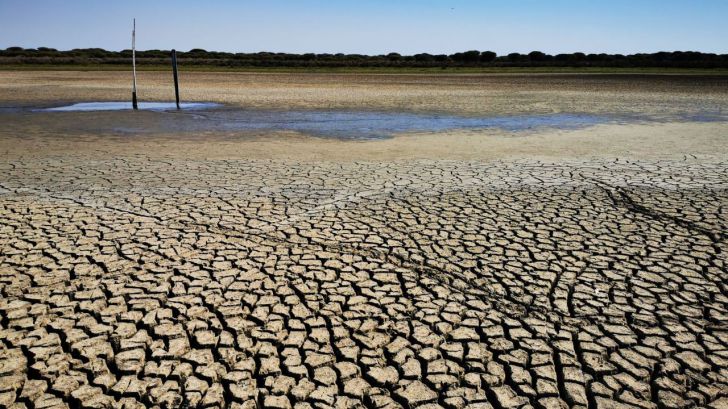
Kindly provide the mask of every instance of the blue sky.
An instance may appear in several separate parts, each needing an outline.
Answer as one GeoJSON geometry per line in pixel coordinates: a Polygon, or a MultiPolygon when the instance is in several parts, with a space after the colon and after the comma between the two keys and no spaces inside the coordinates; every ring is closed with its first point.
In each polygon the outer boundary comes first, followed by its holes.
{"type": "Polygon", "coordinates": [[[32,47],[45,46],[60,49],[96,47],[119,50],[130,47],[131,19],[137,17],[137,49],[180,49],[203,48],[209,50],[240,52],[272,51],[277,52],[316,52],[378,54],[393,52],[408,54],[427,52],[435,54],[469,50],[491,50],[501,54],[539,50],[549,53],[576,52],[630,53],[681,50],[728,53],[728,0],[497,0],[340,0],[336,1],[302,0],[235,1],[148,0],[144,1],[0,0],[0,49],[12,46],[32,47]]]}

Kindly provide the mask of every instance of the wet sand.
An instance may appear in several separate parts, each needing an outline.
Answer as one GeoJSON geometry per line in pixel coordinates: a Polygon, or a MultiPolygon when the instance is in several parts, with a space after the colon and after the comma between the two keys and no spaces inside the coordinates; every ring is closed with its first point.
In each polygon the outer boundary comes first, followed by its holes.
{"type": "MultiPolygon", "coordinates": [[[[696,406],[719,409],[728,405],[728,301],[726,297],[728,209],[728,124],[670,121],[677,113],[727,110],[728,91],[722,78],[662,78],[546,76],[477,77],[188,74],[183,79],[200,100],[286,109],[342,107],[445,111],[465,115],[504,112],[638,112],[665,116],[665,122],[600,125],[584,129],[507,132],[489,130],[410,134],[374,141],[346,141],[287,132],[202,133],[198,135],[100,135],[90,128],[74,133],[52,132],[44,122],[15,119],[0,130],[0,406],[27,407],[396,407],[673,408],[696,406]]],[[[38,105],[57,99],[69,101],[119,99],[127,92],[125,75],[102,73],[0,73],[0,103],[38,105]]],[[[140,82],[157,85],[145,95],[166,99],[162,73],[145,73],[140,82]]]]}

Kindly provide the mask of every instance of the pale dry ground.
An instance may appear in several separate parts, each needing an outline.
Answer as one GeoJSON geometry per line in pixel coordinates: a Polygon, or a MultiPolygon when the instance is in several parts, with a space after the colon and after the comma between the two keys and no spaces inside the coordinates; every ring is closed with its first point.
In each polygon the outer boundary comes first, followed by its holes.
{"type": "MultiPolygon", "coordinates": [[[[207,73],[182,71],[180,75],[182,99],[188,101],[210,101],[250,107],[285,109],[290,108],[389,109],[483,115],[488,114],[544,113],[561,112],[608,113],[646,113],[652,115],[698,112],[722,107],[724,111],[728,100],[728,76],[626,75],[568,75],[558,74],[528,75],[451,75],[297,74],[207,73]]],[[[0,71],[0,100],[16,103],[129,100],[131,80],[129,72],[70,72],[36,71],[30,72],[0,71]]],[[[138,72],[139,98],[143,101],[172,101],[174,97],[170,72],[138,72]]]]}
{"type": "Polygon", "coordinates": [[[13,129],[0,130],[0,153],[19,159],[37,153],[41,155],[69,155],[77,160],[101,158],[122,155],[143,155],[151,158],[178,157],[198,160],[211,159],[280,159],[298,162],[319,161],[402,161],[420,159],[461,160],[485,160],[531,158],[553,161],[575,158],[614,159],[671,159],[697,156],[716,161],[725,161],[728,156],[728,124],[724,122],[711,123],[663,123],[620,125],[601,125],[579,130],[541,130],[524,133],[514,133],[499,131],[453,131],[440,133],[408,134],[382,140],[346,141],[327,138],[315,138],[292,132],[270,132],[195,136],[161,135],[139,137],[83,135],[50,135],[41,130],[26,133],[22,138],[16,137],[13,129]]]}
{"type": "MultiPolygon", "coordinates": [[[[459,132],[402,136],[382,141],[348,142],[282,133],[187,135],[118,136],[48,132],[48,122],[0,114],[0,406],[14,408],[138,407],[401,408],[724,408],[728,406],[728,151],[726,123],[650,123],[602,126],[574,131],[541,130],[527,133],[459,132]]],[[[672,114],[707,108],[726,110],[726,92],[714,86],[723,80],[595,78],[491,77],[342,77],[232,74],[195,74],[201,100],[208,81],[216,98],[239,104],[288,107],[350,107],[432,109],[464,113],[580,110],[672,114]]],[[[0,99],[5,105],[126,97],[126,76],[104,73],[0,73],[0,99]]],[[[144,73],[143,84],[163,74],[144,73]]]]}

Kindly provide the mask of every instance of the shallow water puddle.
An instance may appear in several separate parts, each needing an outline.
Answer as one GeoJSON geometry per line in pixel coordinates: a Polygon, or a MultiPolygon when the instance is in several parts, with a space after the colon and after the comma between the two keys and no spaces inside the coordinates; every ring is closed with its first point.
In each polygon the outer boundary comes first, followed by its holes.
{"type": "MultiPolygon", "coordinates": [[[[92,102],[76,103],[71,105],[39,109],[39,111],[62,112],[97,111],[108,111],[131,110],[133,109],[132,103],[128,101],[124,102],[92,102]]],[[[159,102],[138,102],[138,108],[142,110],[149,110],[162,111],[176,109],[175,103],[159,102]]],[[[190,103],[180,103],[180,109],[202,109],[220,106],[220,104],[199,102],[194,102],[190,103]]]]}
{"type": "Polygon", "coordinates": [[[174,103],[156,102],[143,102],[139,104],[140,112],[131,111],[131,102],[121,102],[86,102],[63,106],[30,110],[32,115],[41,115],[48,124],[67,132],[92,132],[131,135],[162,133],[248,132],[275,131],[293,131],[316,136],[346,139],[372,139],[387,138],[399,133],[416,132],[439,132],[462,129],[495,129],[513,132],[518,132],[544,128],[559,129],[578,129],[601,124],[654,121],[654,118],[631,115],[603,115],[579,113],[567,113],[489,116],[466,116],[388,111],[344,110],[294,110],[252,109],[227,106],[215,103],[195,102],[181,104],[182,109],[177,110],[174,103]]]}
{"type": "Polygon", "coordinates": [[[568,114],[474,117],[396,112],[340,111],[277,111],[246,110],[242,111],[224,111],[203,113],[206,120],[225,130],[290,130],[322,136],[352,138],[378,138],[406,132],[437,132],[456,129],[478,129],[497,128],[512,131],[518,131],[541,127],[566,128],[578,128],[613,121],[613,118],[582,114],[568,114]]]}

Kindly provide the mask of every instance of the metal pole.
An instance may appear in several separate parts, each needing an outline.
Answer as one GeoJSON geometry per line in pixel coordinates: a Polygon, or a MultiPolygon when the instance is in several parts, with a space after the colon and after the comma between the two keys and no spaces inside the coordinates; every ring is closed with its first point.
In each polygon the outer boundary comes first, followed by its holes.
{"type": "Polygon", "coordinates": [[[171,52],[173,71],[174,84],[175,88],[176,106],[179,111],[180,108],[179,88],[178,83],[178,71],[176,54],[176,50],[172,49],[171,52]]]}
{"type": "Polygon", "coordinates": [[[133,20],[132,43],[132,54],[133,76],[132,102],[133,109],[136,110],[138,109],[137,96],[137,83],[136,76],[135,53],[135,19],[133,20]]]}

